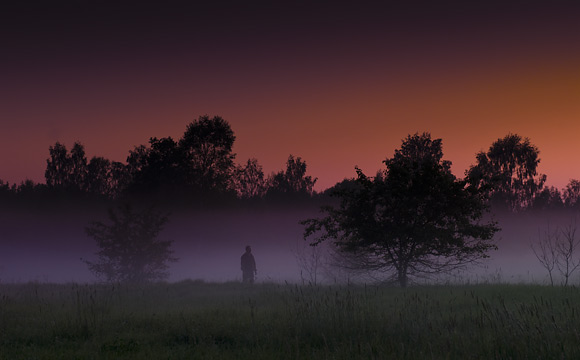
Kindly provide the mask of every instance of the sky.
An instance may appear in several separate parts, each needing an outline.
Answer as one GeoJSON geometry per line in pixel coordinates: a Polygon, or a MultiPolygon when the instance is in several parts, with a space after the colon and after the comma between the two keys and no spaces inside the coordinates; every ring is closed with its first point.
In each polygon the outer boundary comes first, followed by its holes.
{"type": "Polygon", "coordinates": [[[443,140],[444,157],[453,162],[452,170],[459,178],[475,160],[475,154],[511,132],[526,137],[540,149],[540,172],[548,175],[548,184],[562,189],[571,178],[580,179],[580,21],[580,4],[576,1],[383,1],[379,2],[267,1],[158,2],[150,3],[69,1],[21,2],[2,6],[0,22],[0,179],[15,184],[27,179],[43,183],[48,147],[59,141],[70,149],[76,140],[84,145],[88,157],[101,156],[124,163],[130,150],[154,137],[181,137],[187,125],[202,115],[220,115],[229,122],[237,138],[234,147],[238,164],[256,157],[267,173],[282,170],[289,155],[301,156],[308,166],[308,174],[318,178],[316,189],[321,190],[355,174],[356,165],[372,176],[394,152],[408,134],[427,132],[443,140]]]}

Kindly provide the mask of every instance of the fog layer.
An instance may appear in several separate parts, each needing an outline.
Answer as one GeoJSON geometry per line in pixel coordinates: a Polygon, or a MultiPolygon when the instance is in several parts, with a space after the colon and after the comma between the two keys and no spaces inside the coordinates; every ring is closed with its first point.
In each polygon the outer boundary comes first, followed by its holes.
{"type": "MultiPolygon", "coordinates": [[[[302,238],[303,228],[299,220],[319,216],[318,208],[304,209],[243,209],[182,212],[170,215],[170,221],[159,237],[173,241],[172,249],[178,261],[170,264],[168,281],[178,281],[186,279],[198,279],[214,282],[241,281],[240,258],[246,245],[251,245],[258,269],[257,282],[295,282],[310,281],[310,274],[298,260],[310,254],[311,249],[302,238]]],[[[91,221],[107,222],[106,211],[64,212],[56,211],[23,211],[4,211],[0,219],[0,282],[92,282],[97,280],[82,259],[95,260],[97,248],[93,239],[87,236],[84,229],[91,221]]],[[[547,273],[536,258],[531,247],[546,229],[554,230],[574,224],[574,215],[569,212],[545,212],[494,215],[502,230],[496,235],[498,250],[490,252],[490,258],[483,261],[481,265],[455,274],[442,276],[434,281],[480,282],[494,281],[548,283],[547,273]]],[[[317,280],[331,282],[345,280],[345,274],[326,268],[318,268],[317,280]]],[[[578,276],[572,276],[572,283],[577,283],[578,276]]]]}

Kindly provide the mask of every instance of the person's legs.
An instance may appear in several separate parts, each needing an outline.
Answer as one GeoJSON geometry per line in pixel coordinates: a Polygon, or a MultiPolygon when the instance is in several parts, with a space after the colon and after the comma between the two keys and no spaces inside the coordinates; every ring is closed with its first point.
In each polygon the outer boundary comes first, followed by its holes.
{"type": "Polygon", "coordinates": [[[243,282],[253,283],[254,281],[254,276],[253,272],[249,271],[244,271],[243,274],[243,282]]]}

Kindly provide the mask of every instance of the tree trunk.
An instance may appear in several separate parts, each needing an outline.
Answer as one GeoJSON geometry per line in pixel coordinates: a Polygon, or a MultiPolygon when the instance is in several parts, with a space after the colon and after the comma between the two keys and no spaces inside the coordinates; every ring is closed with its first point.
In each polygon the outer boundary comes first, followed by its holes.
{"type": "Polygon", "coordinates": [[[408,281],[406,267],[405,268],[401,268],[398,272],[398,281],[400,285],[400,287],[404,288],[407,287],[407,283],[408,281]]]}

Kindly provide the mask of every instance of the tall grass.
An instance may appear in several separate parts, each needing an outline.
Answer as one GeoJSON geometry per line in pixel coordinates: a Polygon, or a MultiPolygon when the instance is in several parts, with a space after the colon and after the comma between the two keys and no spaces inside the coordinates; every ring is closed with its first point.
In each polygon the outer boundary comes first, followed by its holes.
{"type": "Polygon", "coordinates": [[[307,286],[264,284],[249,286],[238,283],[215,284],[187,281],[174,284],[161,283],[144,286],[110,285],[0,284],[0,359],[339,359],[517,359],[580,358],[580,290],[576,288],[558,288],[527,285],[494,285],[428,286],[405,289],[375,286],[307,286]]]}

